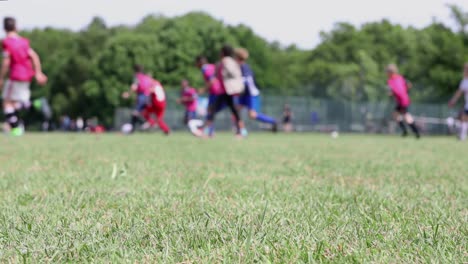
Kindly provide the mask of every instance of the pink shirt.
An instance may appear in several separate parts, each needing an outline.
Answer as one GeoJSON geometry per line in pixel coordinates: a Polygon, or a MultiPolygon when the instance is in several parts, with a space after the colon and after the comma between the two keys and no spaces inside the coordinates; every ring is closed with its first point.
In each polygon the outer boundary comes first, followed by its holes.
{"type": "Polygon", "coordinates": [[[224,93],[224,90],[222,89],[222,85],[219,78],[217,78],[216,71],[216,66],[213,64],[206,64],[202,66],[202,71],[205,81],[210,83],[209,91],[210,95],[219,95],[224,93]]]}
{"type": "Polygon", "coordinates": [[[406,81],[403,76],[396,74],[395,73],[388,81],[388,86],[389,86],[398,105],[401,106],[405,107],[409,106],[411,102],[408,93],[408,89],[406,81]]]}
{"type": "Polygon", "coordinates": [[[218,64],[216,70],[216,75],[218,79],[219,81],[220,79],[220,94],[225,94],[226,92],[226,91],[223,79],[223,63],[221,62],[219,63],[218,64]]]}
{"type": "Polygon", "coordinates": [[[185,102],[184,104],[186,108],[186,110],[192,112],[196,111],[197,107],[197,91],[193,88],[184,88],[182,92],[182,96],[185,97],[189,97],[193,99],[193,101],[191,102],[185,102]]]}
{"type": "Polygon", "coordinates": [[[33,78],[35,74],[33,67],[32,62],[29,55],[30,47],[29,40],[25,38],[18,36],[11,36],[4,39],[2,43],[2,46],[4,57],[8,57],[11,61],[9,70],[10,74],[9,78],[13,81],[30,82],[33,78]]]}
{"type": "Polygon", "coordinates": [[[150,94],[150,91],[153,85],[154,81],[151,77],[142,73],[137,73],[135,76],[135,83],[133,83],[137,85],[137,91],[135,91],[139,94],[143,94],[147,96],[151,95],[150,94]]]}

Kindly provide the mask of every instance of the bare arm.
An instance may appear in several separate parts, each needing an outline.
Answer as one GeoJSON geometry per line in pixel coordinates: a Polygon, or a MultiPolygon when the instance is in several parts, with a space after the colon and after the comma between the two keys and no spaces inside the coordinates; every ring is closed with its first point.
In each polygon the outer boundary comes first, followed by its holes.
{"type": "Polygon", "coordinates": [[[450,106],[454,106],[462,95],[463,93],[463,92],[460,88],[454,95],[450,101],[449,104],[450,106]]]}
{"type": "Polygon", "coordinates": [[[122,93],[122,98],[127,99],[130,97],[130,93],[131,92],[136,92],[138,89],[138,85],[135,83],[131,85],[130,90],[130,91],[129,93],[129,91],[126,91],[122,93]]]}
{"type": "Polygon", "coordinates": [[[38,55],[33,49],[29,49],[28,54],[31,59],[31,60],[33,64],[34,69],[36,73],[42,73],[42,67],[40,59],[38,55]]]}
{"type": "Polygon", "coordinates": [[[40,59],[38,55],[33,49],[29,49],[28,54],[33,64],[33,65],[35,72],[35,78],[39,85],[45,85],[47,82],[47,77],[42,71],[42,67],[40,59]]]}
{"type": "Polygon", "coordinates": [[[0,72],[0,91],[3,87],[3,82],[6,77],[10,66],[10,62],[11,62],[10,58],[6,57],[2,59],[2,64],[0,72]]]}

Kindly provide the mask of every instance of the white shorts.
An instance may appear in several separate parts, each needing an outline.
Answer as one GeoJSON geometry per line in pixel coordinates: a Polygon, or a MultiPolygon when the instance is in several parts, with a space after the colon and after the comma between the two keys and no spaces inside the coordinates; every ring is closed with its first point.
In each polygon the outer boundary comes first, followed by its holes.
{"type": "Polygon", "coordinates": [[[29,103],[31,94],[30,89],[30,82],[24,82],[7,80],[3,88],[2,95],[3,101],[8,100],[23,103],[29,103]]]}

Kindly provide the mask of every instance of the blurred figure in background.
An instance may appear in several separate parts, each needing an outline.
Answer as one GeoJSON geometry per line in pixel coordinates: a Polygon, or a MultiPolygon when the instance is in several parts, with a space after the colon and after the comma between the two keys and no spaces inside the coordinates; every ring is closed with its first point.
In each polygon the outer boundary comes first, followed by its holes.
{"type": "Polygon", "coordinates": [[[239,96],[238,101],[238,106],[240,110],[245,106],[248,110],[250,119],[258,121],[263,123],[270,124],[273,132],[277,132],[277,123],[274,118],[264,114],[260,112],[261,109],[260,92],[256,84],[254,74],[247,61],[249,57],[249,51],[243,48],[237,48],[235,51],[235,55],[238,62],[241,67],[242,74],[244,82],[245,89],[244,93],[239,96]]]}
{"type": "Polygon", "coordinates": [[[11,134],[15,136],[21,136],[24,132],[24,128],[20,126],[21,121],[18,115],[19,111],[30,106],[30,85],[34,77],[39,85],[45,85],[47,82],[47,78],[42,71],[40,58],[37,54],[30,46],[29,40],[20,36],[17,32],[16,21],[14,18],[8,17],[4,19],[4,29],[7,37],[2,41],[3,58],[0,73],[0,89],[2,89],[3,107],[5,118],[11,130],[11,134]],[[10,77],[5,81],[8,73],[10,77]]]}
{"type": "Polygon", "coordinates": [[[78,117],[76,121],[76,127],[78,132],[82,132],[84,129],[85,124],[84,123],[84,119],[82,117],[78,117]]]}
{"type": "Polygon", "coordinates": [[[164,89],[160,82],[152,78],[152,84],[150,90],[149,96],[149,100],[145,108],[142,113],[145,120],[149,123],[150,127],[155,127],[153,126],[158,125],[163,132],[167,135],[171,134],[169,126],[165,123],[164,118],[165,111],[166,107],[166,97],[164,89]],[[156,119],[153,118],[155,115],[156,119]]]}
{"type": "MultiPolygon", "coordinates": [[[[218,78],[216,74],[216,65],[209,63],[206,57],[202,56],[198,56],[196,59],[196,66],[201,70],[203,77],[205,81],[205,88],[201,89],[200,93],[205,93],[207,90],[209,95],[208,102],[208,108],[207,113],[211,107],[212,109],[217,99],[222,93],[221,81],[218,78]]],[[[214,133],[214,124],[210,124],[210,126],[205,128],[207,130],[206,133],[209,137],[213,137],[214,133]]],[[[221,105],[218,109],[213,109],[217,112],[223,109],[225,105],[221,105]]],[[[195,135],[200,136],[198,132],[194,132],[195,135]]]]}
{"type": "Polygon", "coordinates": [[[130,92],[132,92],[136,93],[137,98],[136,99],[136,103],[132,115],[131,119],[132,131],[136,130],[136,125],[140,122],[140,118],[147,105],[149,99],[150,93],[153,83],[153,78],[145,74],[143,66],[136,64],[138,65],[134,65],[134,81],[130,88],[130,91],[125,92],[121,95],[124,99],[128,99],[130,96],[130,92]]]}
{"type": "Polygon", "coordinates": [[[417,138],[420,138],[420,133],[418,128],[415,123],[414,119],[408,111],[411,101],[408,92],[411,87],[410,83],[406,81],[404,77],[398,73],[398,69],[395,64],[391,64],[387,66],[386,70],[388,78],[388,85],[390,89],[390,95],[394,97],[396,104],[395,110],[393,114],[394,119],[398,122],[399,125],[402,130],[402,136],[405,137],[408,135],[407,129],[405,123],[411,128],[417,138]]]}
{"type": "Polygon", "coordinates": [[[230,45],[226,45],[221,49],[220,56],[221,54],[221,59],[216,69],[215,76],[211,76],[209,83],[218,81],[216,82],[220,84],[220,89],[212,102],[210,102],[208,112],[207,119],[203,127],[203,131],[195,135],[200,136],[205,136],[212,137],[213,125],[217,113],[226,106],[229,107],[234,118],[236,127],[236,136],[246,136],[243,134],[245,128],[235,104],[234,100],[234,96],[238,95],[243,92],[244,88],[242,76],[242,72],[238,63],[234,59],[234,50],[230,45]]]}
{"type": "Polygon", "coordinates": [[[463,141],[465,141],[467,137],[468,131],[468,63],[464,64],[463,79],[461,82],[459,86],[459,88],[453,97],[450,101],[449,104],[451,107],[455,106],[460,97],[464,94],[465,96],[465,103],[464,110],[461,117],[461,122],[459,139],[463,141]]]}
{"type": "Polygon", "coordinates": [[[184,119],[183,121],[185,125],[188,125],[189,121],[195,119],[196,119],[197,113],[196,114],[197,108],[197,104],[198,96],[197,92],[195,88],[192,88],[187,80],[183,80],[181,84],[182,88],[181,95],[177,102],[185,106],[185,110],[184,119]]]}
{"type": "Polygon", "coordinates": [[[293,127],[292,123],[293,115],[292,111],[289,105],[287,104],[285,104],[283,112],[283,128],[284,132],[288,132],[288,133],[293,131],[293,127]]]}

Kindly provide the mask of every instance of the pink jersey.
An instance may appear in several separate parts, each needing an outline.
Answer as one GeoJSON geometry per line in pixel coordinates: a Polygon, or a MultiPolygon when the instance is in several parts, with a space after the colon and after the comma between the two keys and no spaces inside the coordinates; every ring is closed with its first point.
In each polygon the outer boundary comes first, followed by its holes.
{"type": "Polygon", "coordinates": [[[192,112],[196,111],[197,107],[197,91],[193,88],[184,88],[182,92],[182,97],[188,97],[193,99],[193,101],[189,102],[185,102],[184,104],[186,108],[186,110],[192,112]]]}
{"type": "Polygon", "coordinates": [[[222,90],[222,85],[219,78],[217,78],[216,73],[216,66],[213,64],[206,64],[202,66],[202,71],[205,81],[210,83],[209,91],[210,95],[219,95],[224,93],[223,88],[222,90]]]}
{"type": "Polygon", "coordinates": [[[395,73],[388,81],[388,86],[389,86],[394,97],[398,105],[401,106],[406,107],[410,105],[410,98],[408,94],[408,87],[406,81],[403,76],[396,74],[395,73]]]}
{"type": "Polygon", "coordinates": [[[30,82],[33,78],[35,74],[33,67],[32,62],[29,55],[30,47],[29,40],[25,38],[18,36],[11,36],[4,39],[2,43],[2,47],[4,56],[10,58],[10,74],[9,78],[13,81],[30,82]]]}
{"type": "Polygon", "coordinates": [[[154,80],[149,76],[142,73],[137,73],[135,76],[135,80],[134,84],[138,85],[137,86],[137,91],[135,91],[139,94],[143,94],[147,96],[151,95],[150,94],[150,91],[153,85],[154,80]]]}

